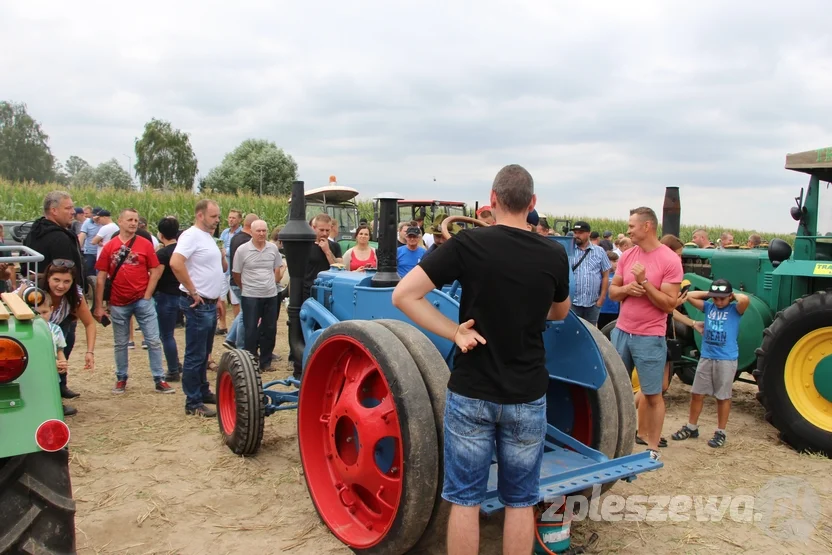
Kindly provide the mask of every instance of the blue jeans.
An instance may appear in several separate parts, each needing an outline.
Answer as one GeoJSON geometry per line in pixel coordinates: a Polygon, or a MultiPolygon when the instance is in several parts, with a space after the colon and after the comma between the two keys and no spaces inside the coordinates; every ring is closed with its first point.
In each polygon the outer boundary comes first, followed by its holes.
{"type": "Polygon", "coordinates": [[[654,395],[661,394],[663,382],[665,364],[667,360],[667,345],[665,336],[649,336],[632,334],[623,331],[616,327],[611,334],[611,342],[623,361],[630,375],[632,375],[633,367],[637,368],[639,381],[641,390],[644,395],[654,395]]]}
{"type": "Polygon", "coordinates": [[[183,360],[182,381],[182,387],[186,397],[185,409],[193,409],[203,405],[203,396],[211,393],[207,379],[207,367],[209,355],[212,351],[217,322],[217,315],[216,304],[202,303],[192,308],[192,299],[185,297],[179,297],[179,308],[185,313],[185,352],[183,360]]]}
{"type": "MultiPolygon", "coordinates": [[[[72,350],[73,350],[76,338],[77,319],[68,317],[60,324],[60,326],[65,338],[66,346],[64,349],[64,356],[68,361],[72,350]]],[[[59,374],[59,380],[62,388],[67,387],[67,373],[59,374]]]]}
{"type": "Polygon", "coordinates": [[[601,308],[594,304],[589,307],[584,307],[572,305],[571,309],[574,314],[587,321],[592,325],[597,326],[601,308]]]}
{"type": "Polygon", "coordinates": [[[128,366],[129,362],[128,347],[131,317],[134,315],[148,346],[148,354],[151,373],[155,381],[163,380],[164,372],[162,366],[162,354],[156,310],[153,301],[141,299],[131,304],[123,306],[110,306],[110,314],[113,327],[116,370],[116,376],[119,381],[126,381],[128,377],[128,366]]]}
{"type": "Polygon", "coordinates": [[[484,502],[495,443],[497,452],[499,501],[508,507],[518,508],[536,505],[539,501],[540,470],[542,464],[544,441],[547,428],[545,396],[529,403],[503,405],[466,397],[447,391],[444,418],[445,439],[444,444],[444,480],[442,498],[451,503],[463,506],[478,506],[484,502]]]}
{"type": "MultiPolygon", "coordinates": [[[[234,343],[237,348],[242,348],[245,340],[245,326],[243,318],[243,306],[240,302],[240,311],[233,321],[231,326],[226,336],[226,341],[234,343]]],[[[241,288],[232,284],[231,288],[239,301],[242,297],[241,292],[241,288]]]]}
{"type": "Polygon", "coordinates": [[[262,298],[247,297],[242,296],[240,305],[246,332],[244,347],[248,352],[257,355],[259,345],[259,357],[261,369],[269,366],[274,349],[276,337],[276,326],[278,302],[278,297],[262,298]]]}
{"type": "Polygon", "coordinates": [[[181,295],[177,294],[175,295],[159,292],[155,292],[154,297],[155,301],[161,340],[169,374],[174,375],[180,372],[180,366],[178,355],[178,348],[174,336],[174,331],[179,311],[179,300],[181,295]]]}

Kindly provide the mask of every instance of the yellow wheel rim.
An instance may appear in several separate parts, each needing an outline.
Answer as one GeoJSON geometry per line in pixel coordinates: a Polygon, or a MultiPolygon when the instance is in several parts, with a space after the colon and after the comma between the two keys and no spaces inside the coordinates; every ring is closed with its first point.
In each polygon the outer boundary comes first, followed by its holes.
{"type": "Polygon", "coordinates": [[[640,383],[638,377],[637,370],[634,368],[632,373],[631,380],[633,392],[634,394],[640,391],[640,383]]]}
{"type": "Polygon", "coordinates": [[[811,424],[827,432],[832,432],[832,326],[817,329],[803,336],[792,348],[786,361],[784,372],[786,391],[796,410],[811,424]]]}

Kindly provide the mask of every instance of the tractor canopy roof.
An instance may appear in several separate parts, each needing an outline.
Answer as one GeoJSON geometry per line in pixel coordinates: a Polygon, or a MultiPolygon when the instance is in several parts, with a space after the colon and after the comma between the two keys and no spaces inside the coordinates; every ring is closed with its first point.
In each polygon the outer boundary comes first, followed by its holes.
{"type": "Polygon", "coordinates": [[[466,205],[466,202],[455,201],[427,200],[398,200],[399,205],[410,206],[434,205],[453,206],[459,206],[461,207],[466,205]]]}
{"type": "Polygon", "coordinates": [[[832,182],[832,147],[791,154],[787,154],[786,159],[785,168],[806,173],[815,176],[824,181],[832,182]]]}

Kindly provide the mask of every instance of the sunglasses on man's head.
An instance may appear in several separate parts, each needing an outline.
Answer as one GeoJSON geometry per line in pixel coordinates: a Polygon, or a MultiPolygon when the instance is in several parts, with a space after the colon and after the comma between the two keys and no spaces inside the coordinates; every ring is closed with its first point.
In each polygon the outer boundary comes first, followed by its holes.
{"type": "Polygon", "coordinates": [[[724,292],[728,289],[726,285],[712,285],[711,287],[711,291],[715,291],[724,292]]]}

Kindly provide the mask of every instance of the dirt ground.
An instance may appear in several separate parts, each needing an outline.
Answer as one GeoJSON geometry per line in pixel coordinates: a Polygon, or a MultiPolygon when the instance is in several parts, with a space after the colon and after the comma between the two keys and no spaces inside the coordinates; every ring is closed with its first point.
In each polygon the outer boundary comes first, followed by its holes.
{"type": "MultiPolygon", "coordinates": [[[[76,520],[79,553],[211,553],[350,553],[321,523],[307,494],[298,452],[295,411],[281,412],[267,419],[263,445],[256,457],[238,458],[220,443],[217,421],[185,416],[180,383],[174,396],[154,393],[145,351],[139,348],[130,353],[131,375],[125,395],[113,396],[114,372],[111,328],[98,327],[95,373],[83,371],[84,334],[79,332],[68,384],[82,395],[72,401],[80,413],[68,419],[71,429],[71,474],[78,507],[76,520]]],[[[706,401],[700,439],[677,443],[668,436],[686,421],[688,387],[675,380],[667,396],[668,406],[664,433],[672,445],[663,450],[664,469],[642,475],[632,483],[617,483],[610,495],[756,495],[754,510],[762,520],[742,523],[727,516],[718,522],[700,521],[692,509],[688,521],[679,516],[663,521],[598,522],[588,518],[573,525],[573,545],[587,545],[590,553],[705,553],[717,549],[722,553],[832,553],[832,482],[829,478],[832,465],[828,459],[797,454],[778,440],[775,430],[765,422],[752,385],[737,383],[726,446],[718,451],[705,445],[715,426],[715,405],[706,401]],[[780,499],[776,507],[765,500],[780,499]]],[[[500,554],[502,517],[482,518],[482,554],[500,554]]],[[[286,359],[287,349],[282,313],[277,350],[286,359]]],[[[288,377],[290,370],[282,365],[280,370],[264,375],[264,380],[288,377]]],[[[224,350],[218,336],[214,351],[216,361],[224,350]]],[[[182,356],[184,329],[175,331],[182,356]]],[[[136,345],[141,343],[141,332],[136,332],[136,345]]]]}

